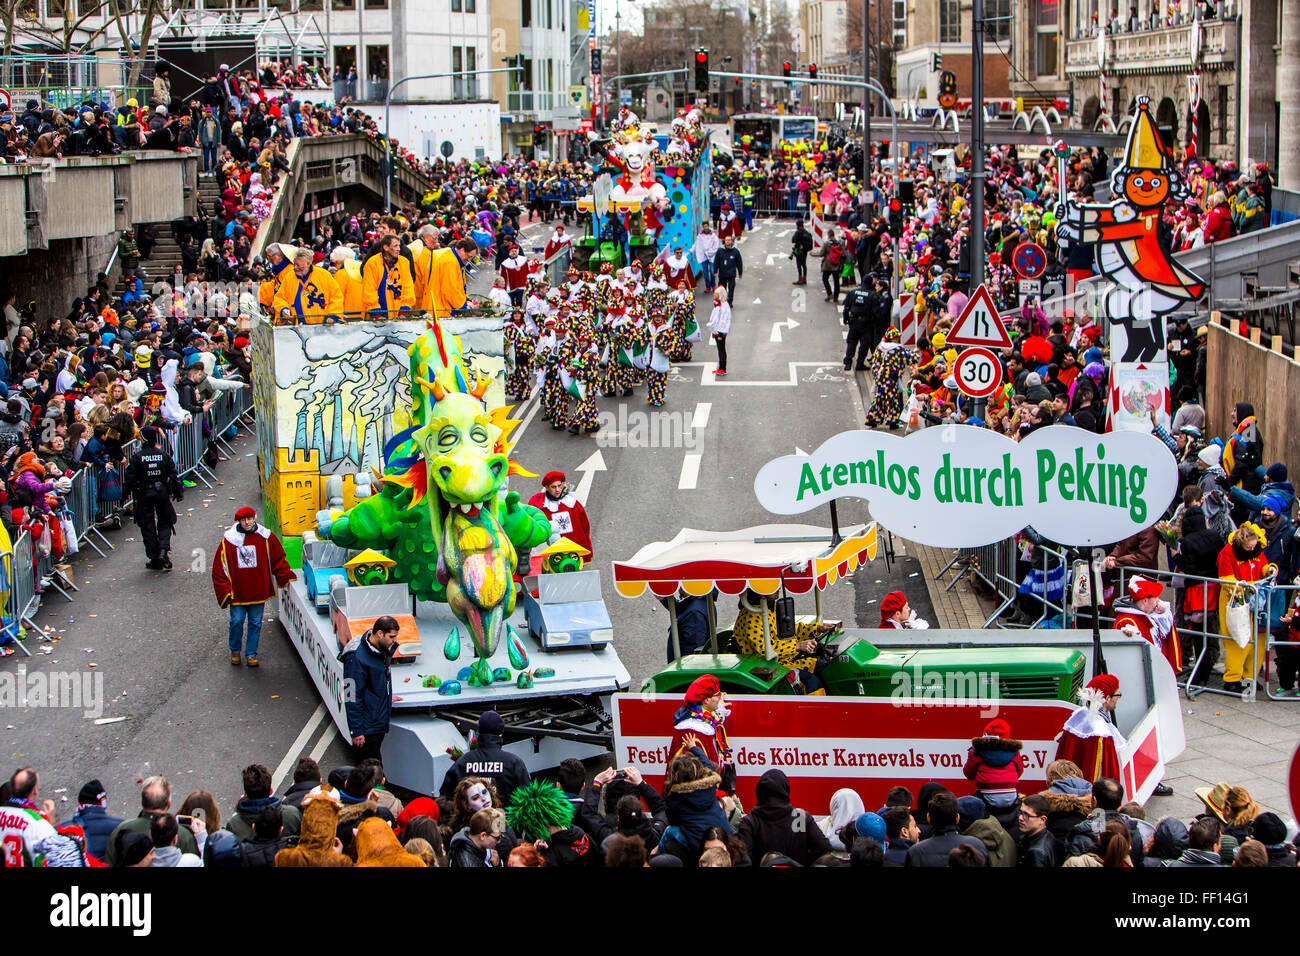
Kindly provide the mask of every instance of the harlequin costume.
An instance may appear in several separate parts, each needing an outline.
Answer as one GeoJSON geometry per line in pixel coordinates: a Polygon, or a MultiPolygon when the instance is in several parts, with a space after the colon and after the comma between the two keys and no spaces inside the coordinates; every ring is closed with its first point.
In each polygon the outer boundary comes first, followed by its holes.
{"type": "Polygon", "coordinates": [[[1182,657],[1179,639],[1171,607],[1166,605],[1164,611],[1148,613],[1141,610],[1137,602],[1144,599],[1160,597],[1164,587],[1158,583],[1136,575],[1128,584],[1128,593],[1115,601],[1113,607],[1115,614],[1115,629],[1120,630],[1131,627],[1159,649],[1176,674],[1182,669],[1182,657]]]}
{"type": "Polygon", "coordinates": [[[570,347],[565,357],[565,365],[572,378],[585,384],[585,399],[575,399],[575,405],[569,419],[569,430],[575,434],[594,432],[598,427],[598,408],[595,401],[600,374],[599,356],[593,340],[594,336],[584,323],[577,332],[570,335],[570,347]]]}
{"type": "Polygon", "coordinates": [[[896,421],[903,410],[903,397],[899,388],[901,377],[907,368],[917,363],[919,355],[912,349],[899,345],[899,334],[896,328],[886,330],[881,346],[869,358],[868,369],[876,384],[872,404],[865,421],[867,427],[873,428],[896,421]]]}
{"type": "Polygon", "coordinates": [[[1127,752],[1126,740],[1115,725],[1111,716],[1102,709],[1106,697],[1119,691],[1119,680],[1112,675],[1102,673],[1089,681],[1079,695],[1082,706],[1076,709],[1066,721],[1059,739],[1056,760],[1068,760],[1076,764],[1082,771],[1084,779],[1094,783],[1102,777],[1121,779],[1121,768],[1127,752]]]}
{"type": "Polygon", "coordinates": [[[689,362],[692,358],[692,344],[687,338],[687,322],[695,318],[695,299],[691,291],[675,290],[669,294],[669,312],[672,318],[673,331],[680,339],[679,347],[668,355],[673,362],[689,362]]]}
{"type": "Polygon", "coordinates": [[[720,683],[714,675],[703,675],[690,684],[684,697],[684,705],[675,712],[673,719],[673,737],[669,749],[670,758],[685,750],[685,737],[689,734],[698,739],[698,745],[715,770],[733,761],[733,753],[726,734],[725,722],[729,712],[724,707],[716,711],[709,711],[702,706],[704,701],[721,693],[720,683]]]}
{"type": "Polygon", "coordinates": [[[552,319],[548,318],[534,353],[534,365],[538,385],[541,390],[541,405],[542,417],[551,423],[556,430],[566,427],[568,415],[567,398],[559,374],[562,353],[566,340],[565,329],[552,319]]]}
{"type": "MultiPolygon", "coordinates": [[[[626,322],[620,327],[619,346],[632,354],[647,354],[651,343],[651,334],[643,307],[633,298],[628,306],[626,322]]],[[[633,387],[646,381],[644,368],[626,367],[624,380],[627,384],[624,394],[630,394],[633,387]]]]}
{"type": "Polygon", "coordinates": [[[520,401],[526,400],[531,391],[533,375],[533,359],[538,337],[536,330],[530,331],[524,312],[515,308],[504,329],[506,351],[511,358],[511,367],[506,379],[505,387],[506,395],[520,401]]]}
{"type": "MultiPolygon", "coordinates": [[[[650,328],[652,343],[652,359],[657,358],[662,363],[667,362],[671,371],[671,354],[676,351],[680,351],[683,344],[681,338],[675,331],[670,319],[665,315],[662,319],[661,323],[650,328]]],[[[659,372],[649,365],[645,370],[645,378],[647,385],[647,401],[654,407],[662,406],[666,398],[666,383],[669,371],[659,372]]]]}

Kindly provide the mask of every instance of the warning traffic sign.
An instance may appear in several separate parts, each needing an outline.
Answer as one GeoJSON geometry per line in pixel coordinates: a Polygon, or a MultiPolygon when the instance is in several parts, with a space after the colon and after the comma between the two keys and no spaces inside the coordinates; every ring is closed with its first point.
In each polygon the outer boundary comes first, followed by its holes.
{"type": "Polygon", "coordinates": [[[954,376],[962,393],[972,398],[985,398],[991,395],[1000,387],[1002,379],[1002,366],[996,355],[987,348],[975,347],[964,350],[957,359],[954,369],[954,376]]]}
{"type": "Polygon", "coordinates": [[[1012,256],[1012,268],[1022,279],[1037,279],[1042,276],[1046,269],[1047,262],[1046,253],[1042,246],[1034,242],[1024,241],[1015,247],[1012,256]]]}
{"type": "Polygon", "coordinates": [[[1012,347],[1012,343],[991,296],[985,285],[981,284],[970,298],[945,340],[949,345],[1003,349],[1012,347]]]}

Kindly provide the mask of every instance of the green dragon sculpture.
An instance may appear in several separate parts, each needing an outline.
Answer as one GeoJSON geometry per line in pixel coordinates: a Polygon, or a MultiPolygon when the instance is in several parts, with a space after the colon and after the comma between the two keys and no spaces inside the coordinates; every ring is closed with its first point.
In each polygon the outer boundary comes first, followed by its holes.
{"type": "MultiPolygon", "coordinates": [[[[418,600],[446,602],[469,633],[477,658],[467,682],[487,687],[495,677],[487,662],[496,649],[516,602],[517,548],[534,548],[552,536],[549,521],[541,510],[521,504],[517,492],[499,496],[510,474],[533,475],[509,459],[509,435],[519,421],[508,418],[509,408],[487,409],[484,399],[489,379],[470,376],[458,337],[444,334],[435,319],[409,349],[414,424],[393,437],[384,448],[385,464],[378,492],[342,514],[332,515],[323,535],[342,547],[381,549],[397,562],[391,577],[407,584],[418,600]]],[[[527,653],[512,633],[511,659],[527,662],[527,653]]]]}

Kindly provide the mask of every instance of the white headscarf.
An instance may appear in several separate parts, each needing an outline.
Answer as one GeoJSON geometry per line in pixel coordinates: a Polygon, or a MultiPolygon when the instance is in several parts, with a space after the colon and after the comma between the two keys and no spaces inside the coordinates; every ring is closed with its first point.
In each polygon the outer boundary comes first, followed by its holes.
{"type": "Polygon", "coordinates": [[[853,822],[866,811],[861,797],[854,789],[842,788],[834,793],[830,802],[830,815],[819,821],[820,828],[829,841],[833,849],[846,850],[839,838],[839,832],[845,826],[853,822]]]}

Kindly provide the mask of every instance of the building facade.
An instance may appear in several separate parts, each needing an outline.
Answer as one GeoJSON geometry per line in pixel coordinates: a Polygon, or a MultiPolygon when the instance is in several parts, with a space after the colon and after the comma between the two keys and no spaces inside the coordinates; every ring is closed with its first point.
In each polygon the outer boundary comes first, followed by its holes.
{"type": "MultiPolygon", "coordinates": [[[[894,79],[898,102],[913,103],[918,109],[937,108],[938,83],[941,72],[952,71],[956,76],[959,111],[970,105],[972,97],[972,51],[973,21],[971,0],[915,0],[907,3],[901,32],[903,44],[897,53],[894,79]]],[[[984,0],[983,8],[987,26],[983,55],[985,101],[1011,104],[1010,61],[1013,18],[1022,18],[1026,5],[1022,0],[984,0]]]]}
{"type": "MultiPolygon", "coordinates": [[[[799,7],[799,69],[806,69],[809,64],[816,64],[821,77],[844,79],[854,76],[861,78],[861,57],[850,58],[848,38],[849,26],[848,12],[849,0],[801,0],[799,7]]],[[[802,104],[821,118],[836,117],[836,104],[846,102],[860,102],[861,96],[845,87],[819,85],[805,88],[811,100],[802,104]]]]}

